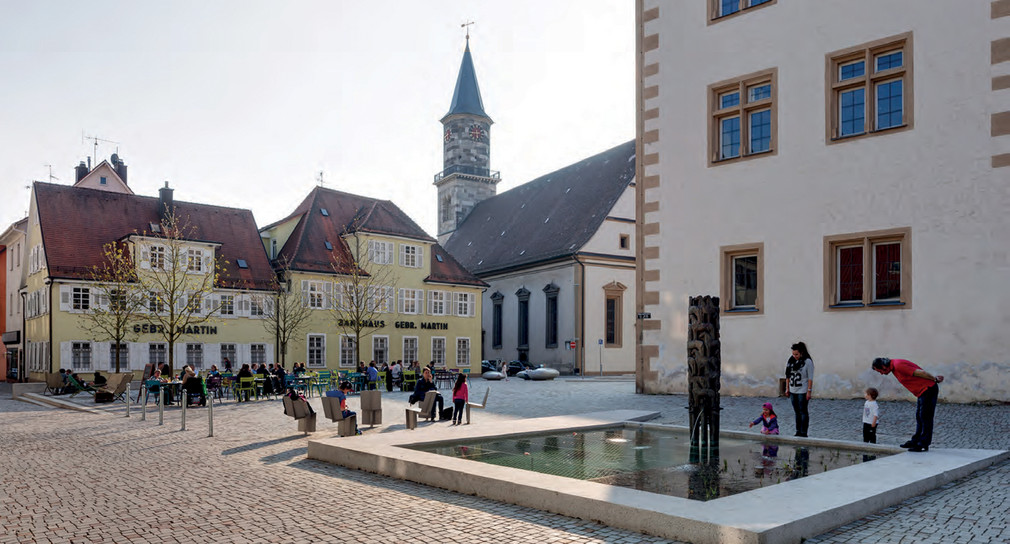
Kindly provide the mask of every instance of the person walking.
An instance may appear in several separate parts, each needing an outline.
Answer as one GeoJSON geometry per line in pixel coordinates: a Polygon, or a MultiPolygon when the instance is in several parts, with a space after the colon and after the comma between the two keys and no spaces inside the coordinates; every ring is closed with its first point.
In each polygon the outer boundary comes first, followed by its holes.
{"type": "Polygon", "coordinates": [[[862,421],[863,425],[863,442],[876,444],[876,434],[879,417],[879,407],[876,400],[879,394],[878,389],[870,387],[865,390],[865,398],[862,421]]]}
{"type": "Polygon", "coordinates": [[[452,421],[452,425],[461,425],[463,415],[468,399],[468,387],[466,381],[466,375],[459,372],[453,387],[453,402],[454,408],[452,421]]]}
{"type": "Polygon", "coordinates": [[[786,396],[790,398],[796,416],[796,431],[795,436],[802,437],[808,437],[809,417],[809,404],[812,394],[814,365],[808,350],[804,342],[797,342],[791,346],[792,356],[788,359],[785,372],[787,383],[786,396]]]}
{"type": "Polygon", "coordinates": [[[933,375],[909,360],[880,357],[873,359],[872,369],[880,374],[885,375],[893,373],[896,379],[917,398],[916,415],[916,431],[910,440],[900,446],[912,452],[927,452],[932,440],[934,417],[939,391],[938,384],[944,381],[943,375],[933,375]]]}

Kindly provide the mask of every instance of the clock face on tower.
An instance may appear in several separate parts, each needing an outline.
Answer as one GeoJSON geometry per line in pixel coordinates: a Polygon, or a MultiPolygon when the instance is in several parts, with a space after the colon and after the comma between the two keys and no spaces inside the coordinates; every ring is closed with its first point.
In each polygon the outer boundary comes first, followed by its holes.
{"type": "Polygon", "coordinates": [[[485,135],[484,130],[480,126],[475,124],[470,126],[469,131],[469,135],[472,140],[479,141],[483,139],[485,135]]]}
{"type": "Polygon", "coordinates": [[[452,135],[451,129],[446,128],[444,135],[444,141],[448,143],[451,139],[451,133],[452,135]]]}

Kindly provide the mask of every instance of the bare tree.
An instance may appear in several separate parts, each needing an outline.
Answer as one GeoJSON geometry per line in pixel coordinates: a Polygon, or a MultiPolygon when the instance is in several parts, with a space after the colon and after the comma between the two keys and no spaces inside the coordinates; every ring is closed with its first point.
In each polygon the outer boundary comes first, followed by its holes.
{"type": "Polygon", "coordinates": [[[205,243],[196,242],[195,229],[184,219],[169,210],[161,221],[157,232],[149,234],[147,239],[139,240],[139,261],[138,284],[146,300],[146,312],[141,318],[148,324],[148,332],[160,335],[167,344],[169,370],[174,373],[174,347],[182,335],[191,333],[209,321],[224,307],[226,311],[234,308],[235,300],[226,294],[218,301],[213,296],[224,262],[218,258],[214,258],[205,243]]]}
{"type": "Polygon", "coordinates": [[[274,297],[274,304],[273,311],[266,312],[263,324],[265,330],[275,336],[281,366],[286,366],[286,355],[288,346],[291,340],[296,337],[305,329],[312,314],[312,310],[308,305],[303,303],[302,298],[298,293],[292,292],[289,282],[289,264],[282,261],[279,265],[280,269],[278,275],[279,282],[274,297]]]}
{"type": "Polygon", "coordinates": [[[349,254],[334,253],[331,266],[338,279],[330,295],[329,310],[336,329],[354,338],[355,358],[362,362],[360,353],[362,340],[385,326],[384,315],[393,311],[394,291],[397,279],[393,272],[393,267],[382,264],[387,262],[387,256],[379,257],[377,250],[356,227],[356,219],[342,236],[350,250],[349,254]]]}
{"type": "Polygon", "coordinates": [[[92,338],[111,342],[113,353],[115,372],[121,372],[122,345],[137,337],[134,327],[144,305],[145,299],[141,291],[137,289],[137,273],[136,266],[125,245],[117,242],[111,242],[104,245],[102,250],[103,260],[102,264],[92,267],[88,272],[89,279],[90,301],[81,321],[82,328],[90,333],[92,338]]]}

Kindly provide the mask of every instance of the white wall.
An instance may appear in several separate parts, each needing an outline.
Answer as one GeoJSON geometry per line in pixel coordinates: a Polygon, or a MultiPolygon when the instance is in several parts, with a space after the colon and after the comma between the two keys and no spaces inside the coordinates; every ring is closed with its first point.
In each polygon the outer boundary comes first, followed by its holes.
{"type": "Polygon", "coordinates": [[[645,223],[660,222],[660,234],[646,236],[644,246],[660,247],[660,258],[646,261],[645,270],[658,270],[661,279],[645,289],[659,291],[660,303],[645,308],[662,321],[661,331],[648,331],[642,344],[658,346],[659,355],[650,365],[660,376],[646,385],[653,392],[684,391],[687,296],[719,293],[720,245],[764,243],[764,315],[722,315],[723,394],[771,394],[793,343],[801,339],[809,344],[816,365],[815,388],[819,396],[858,397],[866,386],[879,386],[885,397],[909,398],[891,377],[881,377],[868,369],[874,356],[904,357],[948,378],[940,392],[946,400],[1006,399],[1010,390],[1010,326],[1007,241],[1010,237],[1008,170],[992,170],[989,157],[1003,145],[990,138],[991,86],[989,2],[893,0],[849,0],[845,2],[779,2],[708,26],[703,3],[645,1],[645,10],[659,5],[660,19],[645,24],[645,36],[659,32],[659,49],[645,53],[644,65],[659,62],[659,74],[646,78],[644,86],[659,85],[659,118],[645,122],[645,131],[659,130],[659,142],[645,145],[644,153],[659,153],[659,164],[646,166],[645,176],[660,175],[659,188],[644,190],[645,202],[660,201],[660,212],[646,214],[645,223]],[[913,33],[914,71],[914,129],[826,146],[825,142],[825,54],[909,31],[913,33]],[[912,272],[912,300],[908,310],[828,312],[824,310],[824,236],[899,227],[911,228],[912,272]],[[708,167],[707,85],[767,68],[778,68],[778,155],[708,167]]]}

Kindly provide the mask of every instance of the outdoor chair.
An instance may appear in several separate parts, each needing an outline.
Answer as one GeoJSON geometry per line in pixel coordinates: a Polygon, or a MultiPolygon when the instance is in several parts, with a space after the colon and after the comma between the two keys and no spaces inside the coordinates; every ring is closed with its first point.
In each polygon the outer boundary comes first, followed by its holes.
{"type": "Polygon", "coordinates": [[[242,394],[245,393],[245,401],[249,401],[254,394],[258,398],[258,393],[254,377],[244,377],[238,379],[238,384],[235,389],[235,393],[237,402],[242,402],[242,394]]]}
{"type": "Polygon", "coordinates": [[[360,395],[360,399],[362,419],[362,424],[372,426],[382,423],[381,394],[377,389],[373,391],[363,391],[360,395]]]}
{"type": "Polygon", "coordinates": [[[74,390],[70,395],[71,399],[72,398],[81,392],[86,392],[93,396],[95,395],[96,389],[80,382],[73,377],[71,374],[68,378],[68,385],[74,388],[74,390]]]}
{"type": "Polygon", "coordinates": [[[300,399],[295,400],[284,394],[283,399],[285,414],[295,419],[298,423],[298,431],[302,432],[306,434],[316,431],[316,414],[311,411],[307,401],[300,399]]]}
{"type": "Polygon", "coordinates": [[[417,379],[417,373],[414,371],[405,371],[401,374],[403,375],[401,386],[401,391],[412,391],[416,387],[417,379]]]}
{"type": "Polygon", "coordinates": [[[169,393],[168,388],[160,381],[156,379],[149,379],[144,382],[144,389],[146,390],[145,405],[148,400],[153,398],[157,404],[161,402],[161,397],[162,391],[163,389],[166,396],[166,400],[169,393]]]}
{"type": "Polygon", "coordinates": [[[329,390],[331,386],[332,374],[328,371],[319,371],[314,377],[311,383],[311,387],[318,392],[319,396],[323,396],[327,390],[329,390]]]}
{"type": "Polygon", "coordinates": [[[127,397],[128,389],[132,381],[132,372],[127,374],[120,374],[118,381],[114,389],[111,390],[113,398],[113,402],[117,401],[121,401],[125,403],[128,401],[127,397]]]}
{"type": "Polygon", "coordinates": [[[222,400],[223,394],[223,379],[219,376],[210,376],[205,381],[205,386],[207,394],[211,397],[211,400],[215,399],[222,400]]]}
{"type": "Polygon", "coordinates": [[[42,394],[49,393],[53,395],[58,395],[62,393],[63,386],[63,374],[56,372],[55,373],[51,372],[46,374],[46,386],[42,394]]]}
{"type": "Polygon", "coordinates": [[[472,402],[468,401],[465,406],[466,424],[470,424],[471,418],[471,407],[479,409],[485,409],[490,390],[490,388],[487,388],[484,395],[483,400],[479,403],[472,402]]]}
{"type": "Polygon", "coordinates": [[[307,388],[306,383],[302,380],[296,379],[297,377],[293,375],[289,374],[285,376],[285,390],[288,388],[292,388],[298,391],[307,396],[307,388]]]}
{"type": "Polygon", "coordinates": [[[416,407],[408,405],[406,409],[406,428],[412,430],[416,428],[419,414],[431,421],[432,417],[431,412],[434,407],[436,399],[439,393],[433,390],[427,392],[423,401],[416,407]]]}
{"type": "Polygon", "coordinates": [[[357,415],[353,415],[345,418],[340,407],[339,398],[333,397],[323,396],[322,399],[324,415],[325,417],[338,424],[338,436],[354,436],[357,424],[356,420],[357,415]]]}

